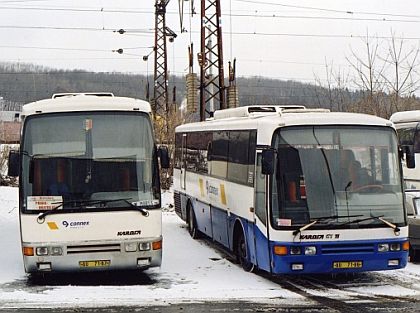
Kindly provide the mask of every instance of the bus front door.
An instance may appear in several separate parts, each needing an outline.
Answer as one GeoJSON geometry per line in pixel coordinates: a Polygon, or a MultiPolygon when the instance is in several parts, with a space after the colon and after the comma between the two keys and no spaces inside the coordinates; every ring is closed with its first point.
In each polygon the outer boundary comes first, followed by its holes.
{"type": "Polygon", "coordinates": [[[185,190],[186,186],[185,181],[186,183],[186,149],[186,143],[187,135],[185,134],[182,135],[181,152],[181,167],[180,176],[181,174],[180,181],[181,189],[185,190]]]}
{"type": "Polygon", "coordinates": [[[261,173],[261,152],[257,156],[257,163],[255,177],[255,185],[254,222],[255,220],[254,229],[254,238],[256,258],[257,264],[259,268],[269,272],[271,271],[270,261],[268,228],[267,207],[267,188],[268,176],[261,173]]]}

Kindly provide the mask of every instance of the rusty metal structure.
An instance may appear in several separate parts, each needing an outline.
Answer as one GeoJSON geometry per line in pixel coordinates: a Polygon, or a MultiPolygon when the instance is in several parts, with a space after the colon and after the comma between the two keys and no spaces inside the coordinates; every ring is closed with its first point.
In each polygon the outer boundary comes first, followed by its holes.
{"type": "Polygon", "coordinates": [[[223,61],[223,47],[221,21],[221,9],[220,0],[201,0],[201,51],[198,55],[198,59],[200,67],[200,120],[202,121],[213,114],[214,110],[226,108],[223,61]]]}

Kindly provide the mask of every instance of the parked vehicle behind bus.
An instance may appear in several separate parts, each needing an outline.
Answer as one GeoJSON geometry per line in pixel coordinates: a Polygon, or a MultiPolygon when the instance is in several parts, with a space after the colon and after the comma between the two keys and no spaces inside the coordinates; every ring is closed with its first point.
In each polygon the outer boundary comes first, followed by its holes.
{"type": "Polygon", "coordinates": [[[396,132],[389,121],[374,116],[346,113],[333,113],[323,109],[307,109],[301,106],[290,107],[274,106],[250,106],[218,111],[207,121],[182,125],[176,128],[174,183],[174,200],[176,213],[188,223],[189,232],[193,238],[204,235],[221,244],[234,254],[246,272],[258,268],[274,274],[287,273],[338,273],[398,269],[406,266],[408,254],[408,230],[405,211],[396,132]]]}
{"type": "MultiPolygon", "coordinates": [[[[158,162],[150,115],[151,111],[149,103],[131,98],[117,97],[109,93],[83,94],[56,94],[52,98],[23,105],[22,113],[23,123],[20,151],[13,151],[9,157],[9,175],[20,176],[19,200],[20,228],[25,271],[30,273],[127,269],[143,269],[160,265],[162,256],[162,229],[160,188],[158,162]]],[[[167,165],[168,157],[163,149],[161,161],[167,165]]]]}

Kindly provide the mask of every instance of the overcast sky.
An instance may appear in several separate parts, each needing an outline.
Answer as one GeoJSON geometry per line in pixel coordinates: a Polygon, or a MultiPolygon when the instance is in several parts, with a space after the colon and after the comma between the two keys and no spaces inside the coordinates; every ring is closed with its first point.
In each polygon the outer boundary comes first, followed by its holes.
{"type": "MultiPolygon", "coordinates": [[[[336,70],[348,71],[350,65],[345,59],[351,55],[351,49],[363,57],[366,50],[359,36],[391,37],[391,30],[399,37],[404,37],[406,50],[420,45],[420,1],[412,0],[397,1],[393,0],[255,0],[221,0],[224,48],[225,71],[229,60],[237,58],[237,76],[264,76],[308,82],[313,82],[315,75],[325,79],[325,63],[332,64],[336,70]]],[[[154,0],[129,0],[119,1],[103,0],[81,1],[59,0],[0,0],[0,61],[32,63],[58,68],[91,70],[101,72],[113,71],[148,74],[153,73],[153,57],[147,62],[142,60],[142,56],[150,53],[154,44],[154,0]],[[129,32],[122,35],[112,31],[122,28],[129,32]],[[124,48],[124,54],[120,55],[111,50],[124,48]]],[[[183,76],[188,70],[187,50],[190,40],[195,43],[195,53],[199,50],[200,1],[194,0],[197,14],[190,18],[189,11],[190,1],[185,1],[184,25],[188,32],[181,34],[177,0],[171,0],[168,6],[167,25],[179,35],[174,42],[168,45],[168,59],[170,72],[183,76]]],[[[387,39],[379,39],[380,49],[386,50],[387,39]]]]}

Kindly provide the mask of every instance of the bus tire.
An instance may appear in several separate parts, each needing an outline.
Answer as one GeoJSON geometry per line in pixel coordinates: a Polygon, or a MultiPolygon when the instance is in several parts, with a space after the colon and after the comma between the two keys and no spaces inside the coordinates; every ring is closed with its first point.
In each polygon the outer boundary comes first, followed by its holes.
{"type": "Polygon", "coordinates": [[[420,262],[420,250],[416,249],[414,249],[410,246],[409,254],[410,256],[410,261],[412,262],[416,262],[414,263],[420,262]]]}
{"type": "Polygon", "coordinates": [[[241,229],[238,233],[236,240],[235,247],[235,253],[237,261],[242,267],[244,271],[249,272],[253,272],[255,267],[253,263],[248,259],[248,252],[247,245],[244,234],[242,230],[241,229]]]}
{"type": "Polygon", "coordinates": [[[187,222],[188,226],[188,230],[190,235],[193,239],[197,239],[200,238],[200,234],[198,228],[197,230],[197,226],[195,214],[193,208],[191,204],[189,204],[188,207],[188,218],[187,222]]]}

